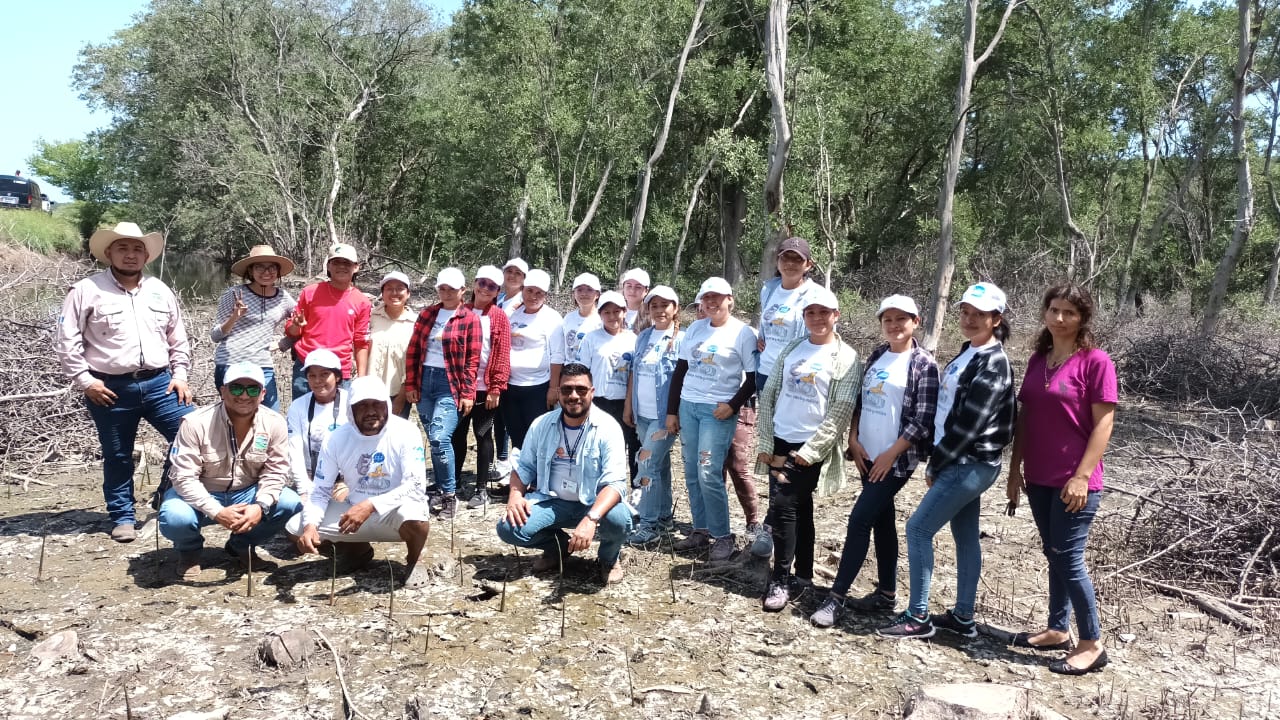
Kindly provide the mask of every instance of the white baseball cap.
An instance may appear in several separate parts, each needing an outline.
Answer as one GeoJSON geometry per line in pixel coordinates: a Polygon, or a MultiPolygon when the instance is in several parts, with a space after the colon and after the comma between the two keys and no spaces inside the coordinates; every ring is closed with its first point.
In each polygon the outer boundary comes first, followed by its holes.
{"type": "Polygon", "coordinates": [[[328,349],[323,348],[319,348],[312,351],[307,355],[303,365],[304,370],[311,367],[320,367],[336,371],[342,373],[342,365],[341,361],[335,353],[328,349]]]}
{"type": "Polygon", "coordinates": [[[671,287],[664,285],[659,285],[652,288],[645,296],[643,300],[643,304],[647,305],[653,297],[659,297],[679,305],[679,301],[677,293],[671,287]]]}
{"type": "Polygon", "coordinates": [[[476,280],[484,279],[501,286],[504,280],[502,270],[493,265],[484,265],[477,270],[475,276],[476,280]]]}
{"type": "Polygon", "coordinates": [[[407,288],[411,289],[412,285],[407,275],[399,271],[391,271],[382,277],[379,287],[380,289],[390,281],[398,281],[403,283],[407,288]]]}
{"type": "Polygon", "coordinates": [[[358,263],[358,256],[356,250],[352,245],[344,243],[335,243],[329,248],[329,253],[326,259],[326,265],[330,260],[338,258],[345,259],[353,263],[358,263]]]}
{"type": "Polygon", "coordinates": [[[883,299],[877,312],[877,318],[883,315],[883,313],[889,309],[896,309],[909,314],[917,318],[921,316],[917,305],[913,299],[905,295],[896,294],[887,297],[883,299]]]}
{"type": "Polygon", "coordinates": [[[815,305],[839,311],[839,302],[837,296],[827,288],[819,286],[808,292],[804,305],[806,307],[815,305]]]}
{"type": "Polygon", "coordinates": [[[964,293],[959,302],[960,304],[967,303],[982,312],[998,312],[1003,313],[1007,311],[1007,301],[1005,293],[995,284],[983,282],[972,285],[964,293]]]}
{"type": "Polygon", "coordinates": [[[248,380],[254,382],[260,386],[265,387],[266,383],[265,376],[261,367],[254,363],[243,361],[239,361],[229,365],[224,375],[223,380],[224,384],[239,381],[248,380]]]}
{"type": "Polygon", "coordinates": [[[529,271],[529,267],[527,262],[520,258],[512,258],[502,267],[502,271],[513,267],[518,270],[523,274],[527,275],[529,271]]]}
{"type": "Polygon", "coordinates": [[[733,296],[733,289],[729,282],[722,277],[714,276],[705,280],[701,285],[695,299],[695,302],[700,302],[705,294],[712,293],[733,296]]]}
{"type": "Polygon", "coordinates": [[[645,270],[638,268],[633,268],[624,273],[620,281],[620,285],[629,280],[634,280],[647,288],[650,286],[650,278],[648,274],[645,270]]]}
{"type": "Polygon", "coordinates": [[[390,407],[390,396],[387,386],[379,377],[370,375],[358,377],[352,380],[350,386],[350,407],[360,402],[374,400],[385,402],[390,407]]]}
{"type": "Polygon", "coordinates": [[[575,277],[571,286],[574,289],[584,285],[597,292],[601,292],[601,284],[599,279],[595,274],[589,273],[582,273],[575,277]]]}
{"type": "Polygon", "coordinates": [[[597,309],[603,309],[606,304],[613,304],[625,310],[627,308],[625,299],[619,292],[613,291],[605,291],[599,298],[596,304],[597,309]]]}
{"type": "Polygon", "coordinates": [[[550,277],[546,271],[539,269],[532,269],[527,272],[525,278],[524,287],[531,287],[539,289],[545,292],[549,292],[550,286],[550,277]]]}
{"type": "Polygon", "coordinates": [[[455,289],[466,288],[466,281],[465,276],[461,270],[457,268],[449,267],[441,270],[438,275],[434,286],[438,288],[443,286],[455,289]]]}

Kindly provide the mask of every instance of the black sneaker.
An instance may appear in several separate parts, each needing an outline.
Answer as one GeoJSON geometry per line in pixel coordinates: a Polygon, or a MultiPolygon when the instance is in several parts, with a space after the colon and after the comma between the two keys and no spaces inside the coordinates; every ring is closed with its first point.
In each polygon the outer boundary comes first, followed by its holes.
{"type": "Polygon", "coordinates": [[[816,627],[828,628],[834,626],[844,614],[848,600],[829,594],[815,613],[809,617],[811,622],[816,627]]]}
{"type": "Polygon", "coordinates": [[[440,497],[440,507],[438,517],[441,520],[448,520],[453,518],[456,512],[457,506],[457,499],[455,495],[451,494],[447,494],[440,497]]]}
{"type": "Polygon", "coordinates": [[[978,633],[976,626],[976,622],[972,619],[965,620],[956,615],[949,609],[943,614],[937,614],[931,615],[930,620],[935,627],[947,630],[963,637],[970,638],[977,637],[978,633]]]}
{"type": "Polygon", "coordinates": [[[895,618],[891,624],[877,629],[876,634],[882,637],[899,639],[912,638],[923,639],[932,637],[936,631],[934,626],[929,618],[918,618],[907,612],[903,612],[895,618]]]}
{"type": "Polygon", "coordinates": [[[848,599],[847,604],[848,608],[860,613],[893,612],[897,596],[886,595],[877,589],[862,597],[848,599]]]}
{"type": "Polygon", "coordinates": [[[483,489],[478,489],[467,502],[467,507],[471,509],[478,509],[482,508],[490,502],[487,491],[483,489]]]}

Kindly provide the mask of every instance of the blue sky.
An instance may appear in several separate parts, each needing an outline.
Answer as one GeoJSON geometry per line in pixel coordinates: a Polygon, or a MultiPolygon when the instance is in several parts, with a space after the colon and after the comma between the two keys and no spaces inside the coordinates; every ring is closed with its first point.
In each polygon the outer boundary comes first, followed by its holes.
{"type": "MultiPolygon", "coordinates": [[[[6,60],[0,92],[0,173],[12,173],[15,169],[31,175],[25,161],[34,153],[37,139],[57,141],[76,139],[111,122],[108,113],[92,113],[71,86],[72,71],[82,46],[105,42],[118,30],[130,25],[133,17],[147,8],[149,0],[41,0],[37,2],[5,2],[0,29],[0,48],[6,60]]],[[[446,18],[461,6],[463,0],[421,0],[446,18]]],[[[61,191],[42,183],[46,192],[55,200],[65,200],[61,191]]]]}

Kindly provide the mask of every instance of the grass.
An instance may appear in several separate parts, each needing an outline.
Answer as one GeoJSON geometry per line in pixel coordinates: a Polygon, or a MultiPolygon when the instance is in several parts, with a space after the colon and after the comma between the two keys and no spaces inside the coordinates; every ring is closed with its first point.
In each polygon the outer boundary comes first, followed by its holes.
{"type": "Polygon", "coordinates": [[[75,224],[70,220],[43,212],[24,210],[0,210],[0,241],[5,240],[44,255],[53,255],[59,253],[75,253],[80,249],[81,240],[75,224]]]}

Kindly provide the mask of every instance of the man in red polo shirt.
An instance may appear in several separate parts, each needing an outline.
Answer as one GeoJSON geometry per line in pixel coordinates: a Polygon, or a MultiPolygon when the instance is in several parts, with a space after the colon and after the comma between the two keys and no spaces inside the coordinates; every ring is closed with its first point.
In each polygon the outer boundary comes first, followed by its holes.
{"type": "Polygon", "coordinates": [[[367,372],[370,343],[371,302],[354,284],[354,276],[360,267],[354,246],[336,242],[330,249],[326,264],[328,280],[308,286],[302,290],[293,316],[285,323],[286,336],[297,339],[293,347],[294,360],[292,381],[293,397],[300,397],[309,391],[303,366],[307,355],[313,350],[323,348],[333,351],[341,361],[344,383],[367,372]]]}

